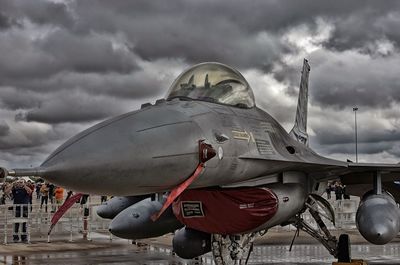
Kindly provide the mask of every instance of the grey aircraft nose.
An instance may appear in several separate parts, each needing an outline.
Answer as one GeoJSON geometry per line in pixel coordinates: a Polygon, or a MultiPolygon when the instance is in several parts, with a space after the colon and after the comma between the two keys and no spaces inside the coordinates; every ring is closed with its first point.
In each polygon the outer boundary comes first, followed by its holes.
{"type": "Polygon", "coordinates": [[[81,133],[69,140],[48,157],[41,167],[45,172],[44,177],[49,181],[76,191],[93,194],[126,196],[131,195],[147,194],[154,192],[167,190],[175,186],[187,178],[195,169],[199,161],[198,146],[198,141],[203,138],[202,131],[197,124],[193,122],[191,118],[182,112],[179,104],[164,103],[159,105],[146,108],[142,110],[125,114],[99,124],[81,133]]]}

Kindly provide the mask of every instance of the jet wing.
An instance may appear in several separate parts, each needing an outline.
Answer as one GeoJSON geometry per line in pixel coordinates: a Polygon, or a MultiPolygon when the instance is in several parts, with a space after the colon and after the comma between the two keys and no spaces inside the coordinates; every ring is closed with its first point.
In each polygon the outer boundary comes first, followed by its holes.
{"type": "Polygon", "coordinates": [[[373,170],[397,172],[400,172],[400,164],[393,164],[373,163],[348,163],[348,167],[352,169],[363,170],[361,171],[368,170],[373,170]]]}
{"type": "Polygon", "coordinates": [[[341,179],[344,184],[367,184],[372,183],[374,174],[376,172],[380,172],[383,182],[392,182],[400,179],[400,164],[390,164],[368,163],[349,163],[348,167],[345,171],[340,174],[341,179]]]}
{"type": "MultiPolygon", "coordinates": [[[[305,159],[302,161],[291,161],[277,160],[272,163],[277,164],[279,169],[272,172],[268,172],[264,178],[267,178],[286,171],[301,171],[306,173],[315,179],[321,181],[325,181],[334,180],[340,178],[343,184],[348,185],[362,185],[360,184],[372,185],[375,172],[380,172],[383,184],[391,184],[395,181],[400,181],[400,164],[365,163],[360,163],[344,162],[321,157],[315,156],[311,159],[305,159]]],[[[261,178],[250,180],[248,184],[260,183],[261,178]]],[[[260,159],[257,157],[241,156],[242,159],[260,159]]],[[[246,182],[242,182],[242,184],[246,184],[246,182]]],[[[273,161],[269,160],[270,164],[273,161]]],[[[393,185],[389,185],[391,186],[393,189],[393,185]]]]}
{"type": "Polygon", "coordinates": [[[334,179],[339,177],[343,180],[345,180],[350,183],[371,183],[374,172],[380,172],[383,180],[389,181],[400,180],[400,164],[391,164],[369,163],[347,163],[347,166],[343,167],[343,166],[338,167],[337,165],[327,166],[326,164],[315,167],[319,168],[318,172],[311,173],[310,175],[317,179],[323,179],[327,180],[334,179]]]}
{"type": "Polygon", "coordinates": [[[379,171],[381,175],[383,189],[387,191],[392,194],[397,202],[400,202],[400,187],[394,182],[400,180],[400,164],[386,164],[364,163],[349,163],[348,170],[340,176],[341,181],[346,187],[346,191],[349,195],[362,196],[367,192],[373,189],[373,185],[374,173],[379,171]]]}

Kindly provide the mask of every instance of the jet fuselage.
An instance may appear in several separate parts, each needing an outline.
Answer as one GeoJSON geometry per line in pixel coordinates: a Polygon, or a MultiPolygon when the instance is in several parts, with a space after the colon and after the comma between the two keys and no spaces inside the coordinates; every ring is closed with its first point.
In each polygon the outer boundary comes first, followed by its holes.
{"type": "Polygon", "coordinates": [[[212,145],[217,152],[216,156],[207,162],[203,174],[190,186],[193,188],[224,185],[272,174],[279,171],[291,171],[286,162],[282,167],[278,161],[292,161],[294,167],[297,163],[322,159],[308,148],[292,139],[288,134],[270,115],[256,107],[248,109],[195,100],[181,100],[177,98],[170,101],[162,100],[153,105],[107,120],[84,131],[69,140],[49,156],[41,166],[45,171],[43,175],[47,180],[70,189],[92,194],[125,195],[147,194],[169,190],[185,180],[195,169],[199,162],[198,140],[203,140],[212,145]]]}

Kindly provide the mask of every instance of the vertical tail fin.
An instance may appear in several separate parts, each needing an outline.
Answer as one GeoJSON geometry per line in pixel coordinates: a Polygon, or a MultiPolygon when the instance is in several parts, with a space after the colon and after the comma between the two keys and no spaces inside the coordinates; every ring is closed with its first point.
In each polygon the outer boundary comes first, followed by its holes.
{"type": "Polygon", "coordinates": [[[308,61],[304,59],[301,78],[299,93],[295,124],[293,128],[289,134],[296,140],[302,143],[307,146],[309,145],[307,130],[307,123],[308,101],[308,83],[310,68],[308,61]]]}

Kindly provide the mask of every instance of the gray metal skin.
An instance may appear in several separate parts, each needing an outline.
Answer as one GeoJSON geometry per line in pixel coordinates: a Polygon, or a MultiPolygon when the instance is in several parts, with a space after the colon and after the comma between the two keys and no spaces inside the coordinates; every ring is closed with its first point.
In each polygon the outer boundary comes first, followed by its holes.
{"type": "MultiPolygon", "coordinates": [[[[131,196],[169,191],[184,181],[193,173],[199,162],[198,141],[203,140],[212,145],[218,155],[207,162],[202,173],[189,188],[193,188],[236,185],[251,185],[260,181],[265,184],[283,183],[284,176],[291,172],[306,178],[300,178],[304,185],[304,194],[319,192],[318,182],[339,177],[343,179],[360,179],[377,171],[382,172],[382,179],[399,180],[400,165],[348,163],[321,157],[306,145],[307,141],[289,135],[279,123],[266,112],[256,107],[250,109],[184,98],[174,98],[170,100],[158,100],[155,105],[145,104],[142,109],[107,120],[84,131],[69,140],[49,156],[40,167],[31,169],[0,170],[0,177],[34,175],[43,177],[49,181],[73,190],[91,194],[131,196]]],[[[300,92],[296,122],[292,132],[299,133],[304,138],[306,131],[307,104],[306,88],[300,92]]],[[[291,215],[287,213],[278,214],[277,218],[291,215]]],[[[303,68],[303,76],[307,72],[309,68],[303,68]]],[[[307,87],[307,83],[302,80],[303,88],[307,87]]],[[[304,201],[303,194],[298,200],[304,201]]],[[[298,177],[292,178],[298,182],[298,177]]]]}
{"type": "Polygon", "coordinates": [[[293,139],[289,135],[270,115],[258,108],[246,109],[199,101],[188,101],[173,99],[132,112],[117,117],[99,124],[77,135],[58,148],[37,170],[39,174],[51,182],[83,193],[128,196],[167,191],[172,189],[192,174],[198,164],[198,140],[207,140],[222,156],[217,156],[208,161],[202,174],[190,187],[194,188],[225,185],[258,177],[272,175],[278,172],[295,171],[310,173],[324,166],[333,166],[346,167],[346,163],[321,157],[310,149],[293,139]],[[235,132],[242,132],[249,139],[235,139],[235,132]],[[294,147],[295,153],[291,154],[286,147],[294,147]]]}
{"type": "Polygon", "coordinates": [[[148,197],[151,197],[148,195],[144,195],[140,196],[134,196],[118,197],[114,197],[98,206],[96,210],[97,215],[98,215],[103,218],[108,219],[113,219],[119,213],[130,206],[148,197]]]}
{"type": "Polygon", "coordinates": [[[273,190],[279,201],[278,209],[275,215],[270,219],[260,226],[252,230],[251,232],[266,230],[274,226],[279,225],[286,222],[303,209],[308,194],[305,191],[306,189],[304,184],[300,183],[292,183],[284,181],[284,184],[278,183],[267,185],[265,187],[273,190]]]}
{"type": "Polygon", "coordinates": [[[298,103],[298,107],[296,113],[295,125],[289,134],[295,139],[307,146],[309,145],[309,142],[307,130],[308,96],[308,83],[310,68],[308,61],[304,59],[301,79],[300,86],[300,91],[303,92],[299,94],[298,103]]]}
{"type": "Polygon", "coordinates": [[[368,192],[362,199],[356,214],[356,221],[357,227],[362,236],[371,243],[381,245],[388,243],[396,236],[400,229],[400,211],[393,197],[385,193],[379,194],[375,194],[372,192],[368,192]]]}
{"type": "Polygon", "coordinates": [[[121,238],[132,239],[142,239],[146,238],[157,237],[176,230],[183,226],[176,218],[172,211],[171,207],[168,208],[159,219],[153,222],[150,217],[161,209],[163,201],[150,200],[152,198],[147,198],[127,208],[119,213],[111,222],[109,226],[109,231],[114,235],[121,238]]]}

